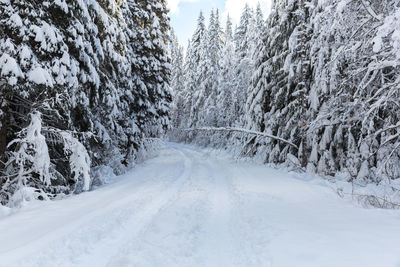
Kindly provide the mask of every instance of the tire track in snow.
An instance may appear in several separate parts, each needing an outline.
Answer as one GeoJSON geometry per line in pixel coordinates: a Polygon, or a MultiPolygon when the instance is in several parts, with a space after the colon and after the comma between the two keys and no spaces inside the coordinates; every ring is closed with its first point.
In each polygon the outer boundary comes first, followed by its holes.
{"type": "MultiPolygon", "coordinates": [[[[57,204],[62,202],[55,201],[47,203],[43,203],[44,209],[48,214],[54,214],[53,220],[44,222],[39,228],[38,222],[42,221],[39,217],[25,216],[21,219],[28,220],[33,224],[29,226],[40,231],[36,232],[43,234],[32,233],[35,237],[27,237],[25,242],[21,244],[22,239],[7,251],[0,252],[0,259],[2,253],[7,253],[7,261],[0,261],[0,266],[8,267],[13,266],[60,266],[63,261],[64,256],[69,260],[88,252],[90,247],[95,243],[99,242],[107,235],[106,231],[113,229],[126,220],[127,211],[133,211],[134,207],[126,206],[130,203],[144,203],[149,201],[156,190],[160,190],[164,188],[166,184],[156,181],[151,180],[143,183],[136,183],[131,184],[126,181],[119,183],[106,186],[108,190],[104,192],[106,194],[96,194],[100,198],[92,199],[89,195],[95,192],[90,192],[64,200],[72,206],[66,211],[62,210],[60,216],[60,211],[57,204]],[[58,217],[69,219],[66,221],[61,221],[58,217]],[[77,203],[82,201],[86,204],[83,206],[77,203]],[[121,185],[126,189],[121,193],[121,185]],[[60,264],[52,264],[53,261],[58,261],[60,264]],[[130,190],[130,194],[125,193],[130,190]],[[76,205],[77,210],[73,209],[76,205]],[[85,201],[87,196],[90,197],[85,201]],[[87,207],[90,207],[89,212],[87,207]]],[[[12,220],[21,220],[18,215],[12,220]]],[[[20,215],[31,215],[29,213],[20,215]]],[[[24,235],[22,228],[22,233],[19,235],[24,235]]],[[[98,191],[102,191],[101,187],[98,191]]],[[[12,242],[15,240],[8,240],[12,242]]]]}
{"type": "Polygon", "coordinates": [[[241,248],[237,255],[239,260],[238,266],[257,267],[269,267],[273,266],[273,260],[269,248],[270,242],[280,232],[270,225],[268,216],[266,215],[267,211],[260,210],[260,207],[264,201],[279,201],[268,195],[256,193],[243,192],[237,182],[246,182],[254,176],[246,165],[237,164],[233,165],[232,164],[222,163],[222,167],[230,177],[232,189],[232,193],[234,197],[236,213],[235,221],[235,225],[237,240],[241,242],[241,248]]]}
{"type": "MultiPolygon", "coordinates": [[[[274,230],[270,228],[267,219],[262,212],[253,214],[254,204],[252,197],[248,198],[247,194],[242,194],[235,185],[233,180],[238,179],[245,179],[250,175],[248,170],[242,166],[237,166],[228,161],[222,160],[212,157],[206,153],[202,153],[195,150],[189,150],[186,152],[191,154],[203,164],[206,171],[203,175],[196,178],[202,180],[206,189],[202,196],[206,207],[205,220],[201,226],[201,237],[199,251],[199,259],[195,266],[208,266],[212,267],[229,266],[262,266],[264,267],[271,266],[272,262],[268,248],[268,244],[271,238],[276,234],[274,230]]],[[[271,199],[267,196],[267,200],[271,199]]]]}
{"type": "Polygon", "coordinates": [[[169,206],[157,215],[152,225],[133,242],[124,248],[118,256],[108,266],[184,266],[239,266],[234,255],[238,253],[240,242],[235,242],[235,234],[232,230],[232,220],[231,214],[233,209],[230,191],[232,187],[224,172],[220,170],[220,166],[207,159],[204,154],[180,147],[180,150],[194,159],[195,167],[190,180],[179,193],[179,197],[169,206]],[[185,248],[179,248],[176,244],[181,244],[185,248]],[[172,248],[167,246],[173,244],[172,248]]]}
{"type": "MultiPolygon", "coordinates": [[[[18,263],[18,266],[63,266],[63,262],[73,262],[75,266],[103,266],[107,263],[107,259],[116,254],[121,246],[143,230],[152,219],[174,196],[191,173],[192,163],[182,152],[175,149],[167,149],[182,157],[178,162],[183,162],[183,168],[179,175],[170,182],[170,178],[159,173],[154,177],[149,177],[150,181],[136,187],[131,185],[131,183],[136,184],[134,180],[123,181],[120,185],[116,184],[112,191],[117,195],[111,196],[108,194],[112,203],[106,206],[104,211],[101,206],[92,214],[82,218],[75,223],[69,224],[62,230],[62,234],[58,239],[53,242],[49,242],[46,252],[42,252],[24,261],[18,263]],[[127,194],[126,189],[132,187],[131,194],[127,194]],[[163,181],[164,176],[168,182],[163,181]],[[97,255],[103,255],[100,259],[97,255]]],[[[154,165],[154,163],[148,166],[140,167],[146,170],[154,165]]],[[[133,175],[139,174],[134,171],[133,175]]],[[[161,165],[156,162],[156,166],[161,165]]],[[[156,168],[152,172],[157,172],[156,168]]],[[[140,175],[144,174],[140,171],[140,175]]]]}
{"type": "Polygon", "coordinates": [[[200,240],[202,240],[203,230],[208,214],[208,197],[209,183],[199,177],[206,177],[209,172],[209,165],[204,163],[204,160],[184,148],[178,148],[192,159],[194,165],[192,173],[179,192],[173,200],[159,212],[150,224],[133,240],[122,249],[107,266],[129,266],[142,267],[165,266],[198,266],[199,262],[203,261],[203,255],[199,255],[200,240]]]}
{"type": "Polygon", "coordinates": [[[229,183],[226,175],[215,162],[208,159],[204,161],[208,167],[207,177],[201,177],[206,181],[208,192],[204,197],[208,198],[207,207],[208,205],[208,212],[206,221],[204,227],[204,231],[200,250],[202,262],[201,266],[215,267],[226,266],[236,266],[235,261],[233,257],[236,253],[237,248],[235,248],[234,235],[235,234],[232,230],[232,216],[233,206],[229,183]]]}
{"type": "Polygon", "coordinates": [[[132,215],[124,228],[119,231],[113,238],[107,240],[96,247],[93,252],[78,260],[79,266],[106,266],[119,252],[123,248],[144,231],[160,211],[172,201],[183,185],[189,178],[192,171],[193,164],[192,160],[179,150],[173,149],[176,150],[183,159],[183,170],[179,177],[177,177],[173,183],[169,185],[166,189],[159,192],[158,196],[148,204],[144,205],[137,213],[132,215]],[[98,255],[102,255],[101,259],[99,259],[98,255]]]}

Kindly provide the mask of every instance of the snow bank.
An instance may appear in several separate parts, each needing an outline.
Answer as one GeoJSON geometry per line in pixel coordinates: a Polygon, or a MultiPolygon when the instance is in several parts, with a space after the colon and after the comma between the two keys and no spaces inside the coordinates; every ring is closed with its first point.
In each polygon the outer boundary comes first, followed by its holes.
{"type": "Polygon", "coordinates": [[[11,208],[0,205],[0,219],[1,219],[7,216],[11,213],[11,208]]]}

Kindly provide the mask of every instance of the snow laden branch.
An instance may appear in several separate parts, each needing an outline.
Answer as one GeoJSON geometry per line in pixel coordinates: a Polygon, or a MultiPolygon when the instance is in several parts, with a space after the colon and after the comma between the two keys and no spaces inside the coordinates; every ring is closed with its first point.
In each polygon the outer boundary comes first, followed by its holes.
{"type": "Polygon", "coordinates": [[[212,131],[233,132],[237,132],[264,137],[273,139],[290,145],[298,150],[299,148],[297,145],[289,141],[279,137],[260,132],[250,130],[246,129],[230,127],[201,127],[199,128],[193,128],[183,129],[183,131],[212,131]]]}
{"type": "Polygon", "coordinates": [[[47,199],[46,195],[40,188],[36,188],[31,185],[35,182],[43,186],[49,186],[51,183],[50,166],[51,165],[48,148],[45,138],[42,134],[42,123],[41,114],[36,111],[30,114],[31,120],[30,124],[20,132],[18,133],[18,137],[8,144],[8,148],[16,146],[14,150],[10,151],[10,156],[6,165],[7,174],[2,178],[6,178],[0,186],[0,195],[8,200],[11,207],[20,205],[27,200],[38,199],[40,198],[47,199]]]}
{"type": "Polygon", "coordinates": [[[43,126],[42,115],[39,111],[33,111],[30,115],[30,124],[18,133],[18,137],[10,142],[7,147],[9,149],[7,162],[3,163],[5,167],[0,176],[0,203],[7,204],[11,207],[15,207],[20,206],[23,202],[35,199],[48,199],[56,193],[65,184],[65,180],[61,178],[62,176],[55,168],[57,161],[51,160],[50,155],[55,151],[51,151],[48,145],[55,147],[55,144],[63,149],[63,153],[58,154],[59,159],[64,163],[69,162],[64,168],[70,171],[69,181],[73,181],[75,188],[71,188],[75,192],[87,191],[90,189],[91,181],[90,173],[91,161],[89,154],[84,145],[70,132],[51,128],[52,127],[43,126]]]}
{"type": "Polygon", "coordinates": [[[378,21],[382,21],[382,17],[376,13],[368,3],[367,4],[365,0],[361,0],[362,4],[371,17],[375,18],[374,19],[378,21]]]}
{"type": "Polygon", "coordinates": [[[90,178],[90,172],[91,160],[89,155],[84,145],[80,143],[78,139],[74,138],[71,133],[65,132],[61,132],[61,135],[64,141],[64,150],[67,155],[69,155],[69,160],[71,171],[73,175],[73,180],[77,182],[83,178],[83,191],[88,191],[90,188],[91,179],[90,178]]]}

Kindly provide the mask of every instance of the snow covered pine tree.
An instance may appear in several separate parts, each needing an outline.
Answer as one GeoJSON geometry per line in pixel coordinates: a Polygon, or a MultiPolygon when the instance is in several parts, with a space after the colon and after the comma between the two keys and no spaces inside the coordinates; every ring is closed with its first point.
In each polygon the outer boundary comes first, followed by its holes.
{"type": "Polygon", "coordinates": [[[0,94],[1,98],[0,127],[0,201],[4,204],[16,204],[14,195],[25,187],[34,192],[33,197],[51,197],[89,189],[93,178],[88,175],[101,165],[109,165],[116,172],[121,172],[138,157],[138,151],[143,151],[147,137],[156,137],[169,126],[168,112],[171,96],[168,84],[170,66],[167,51],[169,22],[165,1],[126,1],[106,0],[68,1],[0,0],[0,94]],[[37,156],[41,158],[42,164],[36,163],[37,156]]]}

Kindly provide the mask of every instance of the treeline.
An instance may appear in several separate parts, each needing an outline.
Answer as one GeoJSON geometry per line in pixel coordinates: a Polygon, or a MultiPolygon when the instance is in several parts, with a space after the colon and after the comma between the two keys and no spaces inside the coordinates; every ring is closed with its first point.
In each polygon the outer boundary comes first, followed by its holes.
{"type": "Polygon", "coordinates": [[[359,182],[372,183],[389,182],[400,177],[400,37],[400,7],[397,1],[385,0],[380,1],[312,0],[275,0],[272,12],[266,21],[262,20],[259,9],[253,11],[246,6],[239,25],[232,37],[230,24],[222,31],[218,21],[218,13],[212,14],[208,29],[204,24],[204,18],[200,16],[198,27],[189,45],[185,61],[173,73],[183,72],[183,79],[175,79],[173,85],[176,91],[174,124],[176,128],[217,127],[227,126],[244,128],[284,139],[297,146],[275,139],[227,131],[223,134],[188,131],[181,133],[181,140],[196,139],[240,151],[243,155],[256,157],[264,162],[282,164],[294,161],[311,172],[355,179],[359,182]]]}
{"type": "Polygon", "coordinates": [[[92,186],[96,171],[102,166],[109,166],[118,174],[141,156],[153,138],[164,132],[169,123],[168,113],[171,97],[169,86],[170,64],[167,53],[169,22],[165,0],[135,1],[98,0],[70,1],[2,0],[0,4],[0,195],[0,204],[16,205],[25,199],[36,198],[42,199],[87,190],[92,186]]]}
{"type": "Polygon", "coordinates": [[[188,46],[186,56],[183,61],[182,50],[177,42],[172,42],[172,56],[173,62],[172,77],[172,87],[175,92],[175,111],[173,117],[173,123],[175,127],[217,126],[226,126],[238,123],[242,118],[245,111],[245,102],[247,98],[247,91],[253,68],[254,63],[252,59],[257,44],[262,35],[264,24],[264,18],[260,7],[255,11],[246,6],[241,18],[240,24],[234,31],[230,17],[226,21],[226,25],[222,27],[218,10],[212,11],[209,22],[207,27],[203,13],[199,15],[197,28],[188,46]]]}

